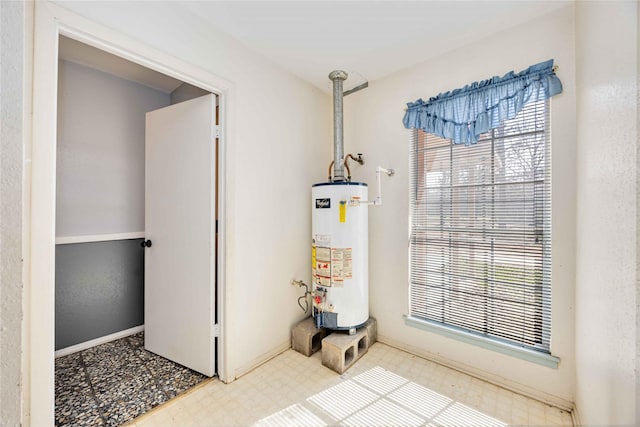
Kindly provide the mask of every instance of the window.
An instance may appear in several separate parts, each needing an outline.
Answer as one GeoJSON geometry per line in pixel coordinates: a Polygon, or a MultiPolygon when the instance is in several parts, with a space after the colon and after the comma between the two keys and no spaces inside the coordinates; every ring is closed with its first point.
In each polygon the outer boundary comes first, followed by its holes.
{"type": "Polygon", "coordinates": [[[551,283],[550,164],[549,100],[530,103],[514,118],[481,136],[477,145],[465,146],[419,130],[413,130],[410,160],[410,317],[446,326],[549,354],[550,335],[551,283]]]}

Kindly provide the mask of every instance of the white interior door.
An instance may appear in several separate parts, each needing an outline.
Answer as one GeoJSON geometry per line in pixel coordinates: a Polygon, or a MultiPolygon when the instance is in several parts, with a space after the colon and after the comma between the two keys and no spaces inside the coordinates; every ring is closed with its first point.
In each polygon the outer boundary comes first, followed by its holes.
{"type": "Polygon", "coordinates": [[[213,376],[215,367],[214,333],[215,285],[215,156],[215,95],[211,94],[150,112],[146,114],[145,236],[152,246],[145,248],[145,345],[146,349],[206,375],[213,376]]]}

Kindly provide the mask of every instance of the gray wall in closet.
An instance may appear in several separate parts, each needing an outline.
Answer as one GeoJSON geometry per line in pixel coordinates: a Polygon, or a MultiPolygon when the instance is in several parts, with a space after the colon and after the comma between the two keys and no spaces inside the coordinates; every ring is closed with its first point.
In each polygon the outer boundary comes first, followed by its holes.
{"type": "MultiPolygon", "coordinates": [[[[171,104],[170,94],[73,62],[61,60],[59,64],[57,161],[56,194],[56,237],[67,237],[144,232],[145,113],[171,104]]],[[[144,324],[144,251],[140,246],[141,239],[56,245],[55,348],[60,349],[144,324]]]]}
{"type": "Polygon", "coordinates": [[[144,250],[141,246],[142,239],[125,240],[56,245],[55,301],[55,346],[57,350],[144,324],[144,250]]]}

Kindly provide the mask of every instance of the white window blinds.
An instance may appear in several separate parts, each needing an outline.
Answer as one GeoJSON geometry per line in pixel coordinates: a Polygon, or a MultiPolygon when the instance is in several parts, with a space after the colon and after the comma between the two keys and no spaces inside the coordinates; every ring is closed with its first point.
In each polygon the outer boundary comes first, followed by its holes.
{"type": "Polygon", "coordinates": [[[529,103],[515,118],[480,136],[478,145],[464,146],[419,130],[412,130],[410,162],[410,316],[456,328],[548,353],[550,344],[551,264],[549,100],[529,103]]]}

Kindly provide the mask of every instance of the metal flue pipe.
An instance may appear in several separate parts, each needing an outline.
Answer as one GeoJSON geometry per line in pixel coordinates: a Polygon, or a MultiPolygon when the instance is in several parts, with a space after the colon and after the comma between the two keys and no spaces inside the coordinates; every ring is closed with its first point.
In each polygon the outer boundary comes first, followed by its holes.
{"type": "Polygon", "coordinates": [[[334,168],[333,181],[345,181],[343,163],[344,152],[343,135],[343,81],[347,79],[348,75],[346,72],[340,70],[336,70],[329,73],[329,78],[333,83],[333,112],[334,120],[333,124],[334,136],[334,161],[333,166],[334,168]]]}

